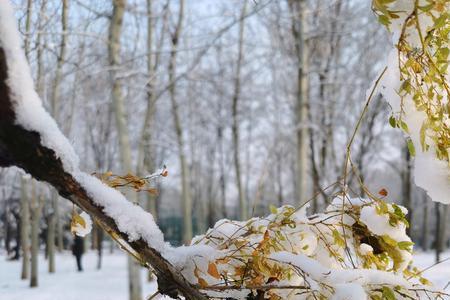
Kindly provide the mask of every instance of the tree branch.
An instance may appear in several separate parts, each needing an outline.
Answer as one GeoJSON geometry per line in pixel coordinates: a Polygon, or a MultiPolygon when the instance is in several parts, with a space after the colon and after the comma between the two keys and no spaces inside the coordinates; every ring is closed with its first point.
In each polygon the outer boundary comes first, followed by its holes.
{"type": "Polygon", "coordinates": [[[156,250],[149,246],[147,242],[142,239],[130,242],[127,234],[119,230],[115,220],[103,212],[103,207],[99,206],[78,181],[69,172],[65,170],[62,161],[55,156],[55,151],[42,145],[40,133],[28,130],[15,122],[16,114],[14,107],[13,91],[10,90],[8,83],[8,70],[7,57],[4,48],[0,45],[0,167],[18,166],[38,180],[46,182],[55,187],[60,195],[69,200],[95,218],[110,236],[121,239],[132,249],[137,252],[142,260],[141,264],[152,267],[157,275],[160,292],[174,298],[180,293],[187,299],[208,299],[184,279],[178,270],[174,267],[156,250]]]}

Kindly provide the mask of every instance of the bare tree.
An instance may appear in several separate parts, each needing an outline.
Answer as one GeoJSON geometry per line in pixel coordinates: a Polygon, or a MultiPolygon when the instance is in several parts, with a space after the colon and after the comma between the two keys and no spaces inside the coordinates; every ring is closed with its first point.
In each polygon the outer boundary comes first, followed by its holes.
{"type": "Polygon", "coordinates": [[[238,48],[238,52],[236,64],[236,71],[234,79],[234,91],[232,99],[232,116],[233,120],[232,125],[233,149],[233,153],[235,169],[236,184],[238,193],[239,215],[241,220],[246,220],[248,215],[248,206],[241,180],[241,167],[239,155],[240,153],[240,149],[239,115],[239,100],[241,96],[241,70],[243,62],[244,29],[245,25],[243,16],[245,16],[247,8],[247,1],[245,0],[244,1],[241,11],[239,25],[238,48]]]}
{"type": "MultiPolygon", "coordinates": [[[[127,120],[123,96],[122,92],[121,83],[117,77],[117,70],[120,66],[120,40],[125,9],[126,4],[126,0],[113,0],[113,12],[110,24],[108,49],[109,57],[109,63],[112,69],[111,73],[112,89],[112,97],[118,134],[122,172],[125,173],[133,172],[131,149],[127,124],[127,120]]],[[[128,259],[129,285],[129,292],[130,300],[140,300],[142,297],[139,266],[130,256],[128,259]]],[[[137,198],[135,193],[128,194],[130,200],[137,203],[137,198]]]]}
{"type": "Polygon", "coordinates": [[[35,181],[32,181],[31,188],[31,200],[30,204],[31,210],[31,258],[30,283],[30,287],[38,287],[38,276],[39,246],[39,237],[41,214],[42,210],[44,201],[40,195],[37,195],[36,189],[36,185],[35,181]]]}
{"type": "Polygon", "coordinates": [[[172,118],[173,118],[176,136],[181,174],[181,204],[183,208],[183,242],[188,243],[191,239],[193,235],[192,222],[192,199],[190,187],[190,178],[188,165],[184,147],[183,127],[181,121],[179,109],[179,105],[176,98],[176,82],[175,84],[178,47],[183,24],[184,12],[184,0],[180,0],[179,3],[178,16],[174,31],[171,36],[171,47],[169,64],[168,68],[169,78],[169,82],[175,82],[169,86],[169,91],[171,103],[172,118]]]}
{"type": "Polygon", "coordinates": [[[309,65],[309,60],[308,47],[306,35],[307,31],[307,22],[306,18],[307,4],[306,0],[288,0],[292,19],[291,29],[294,39],[296,60],[297,64],[297,75],[295,105],[295,120],[297,145],[296,170],[296,201],[297,205],[303,204],[307,199],[307,184],[308,170],[307,166],[308,158],[307,146],[308,132],[308,93],[309,83],[308,79],[309,65]]]}
{"type": "MultiPolygon", "coordinates": [[[[27,182],[25,178],[21,175],[21,207],[20,211],[21,219],[21,235],[22,257],[22,264],[21,279],[28,279],[30,271],[30,232],[30,211],[29,200],[27,196],[27,182]]],[[[28,34],[31,28],[32,8],[32,0],[27,0],[26,20],[25,29],[28,34]]],[[[24,49],[27,59],[29,59],[30,43],[30,39],[28,35],[24,41],[24,49]]]]}

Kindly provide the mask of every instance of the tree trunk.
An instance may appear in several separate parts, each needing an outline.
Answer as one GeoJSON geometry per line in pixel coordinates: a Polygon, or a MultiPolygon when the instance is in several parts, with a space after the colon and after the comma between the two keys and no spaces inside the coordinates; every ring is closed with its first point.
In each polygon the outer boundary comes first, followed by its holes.
{"type": "Polygon", "coordinates": [[[22,260],[21,279],[28,279],[29,275],[29,261],[30,257],[29,252],[30,251],[29,246],[29,227],[30,218],[29,205],[27,197],[26,182],[24,178],[21,178],[21,196],[20,203],[21,227],[20,225],[21,233],[22,260]]]}
{"type": "Polygon", "coordinates": [[[103,248],[103,241],[104,235],[103,231],[100,227],[96,227],[98,228],[97,233],[97,251],[98,255],[97,264],[97,269],[100,270],[102,266],[103,248]]]}
{"type": "MultiPolygon", "coordinates": [[[[21,279],[28,279],[29,276],[30,262],[30,209],[29,202],[27,196],[27,184],[26,179],[22,177],[21,180],[21,200],[20,204],[21,208],[21,232],[22,260],[22,264],[21,279]]],[[[25,29],[27,34],[29,33],[31,28],[32,8],[32,0],[27,0],[27,5],[26,20],[25,29]]],[[[28,60],[29,53],[29,49],[30,41],[28,34],[24,40],[24,48],[25,54],[28,60]]]]}
{"type": "Polygon", "coordinates": [[[409,151],[406,145],[403,149],[405,159],[404,160],[405,165],[402,174],[402,192],[403,198],[402,205],[409,211],[406,217],[408,222],[410,225],[406,230],[407,235],[411,237],[411,230],[412,222],[411,224],[413,214],[413,210],[411,194],[411,156],[409,151]]]}
{"type": "Polygon", "coordinates": [[[441,225],[441,216],[440,203],[435,202],[435,237],[434,241],[435,255],[435,261],[436,263],[440,262],[441,248],[442,243],[441,238],[442,240],[441,225]]]}
{"type": "Polygon", "coordinates": [[[58,196],[55,190],[52,194],[52,200],[51,198],[53,210],[49,215],[48,219],[47,242],[48,265],[48,269],[49,273],[54,273],[55,271],[55,243],[56,219],[57,217],[55,213],[56,212],[55,208],[56,204],[57,206],[58,196]]]}
{"type": "Polygon", "coordinates": [[[307,41],[305,36],[307,31],[307,23],[305,11],[306,9],[306,0],[288,0],[291,11],[292,21],[292,26],[291,28],[294,39],[297,64],[297,81],[296,86],[297,90],[295,100],[295,122],[297,146],[296,159],[296,204],[300,207],[307,199],[307,168],[308,156],[307,152],[308,126],[308,90],[309,86],[308,75],[309,70],[308,57],[308,48],[307,41]]]}
{"type": "Polygon", "coordinates": [[[36,183],[32,180],[31,211],[31,266],[30,287],[38,287],[38,274],[39,236],[40,221],[42,208],[42,200],[37,198],[39,197],[36,194],[36,183]]]}
{"type": "Polygon", "coordinates": [[[176,75],[176,65],[177,51],[183,22],[184,12],[184,0],[180,0],[179,3],[180,4],[179,9],[178,18],[174,33],[172,35],[172,43],[170,55],[170,59],[168,68],[169,76],[169,82],[174,83],[169,86],[170,97],[172,109],[171,108],[175,129],[178,148],[181,174],[181,191],[182,195],[181,200],[181,205],[183,209],[183,242],[187,244],[191,240],[193,235],[192,220],[192,199],[190,187],[190,179],[189,170],[185,153],[183,132],[176,97],[176,85],[175,81],[176,75]]]}
{"type": "Polygon", "coordinates": [[[428,200],[425,193],[422,194],[424,194],[424,198],[422,202],[424,203],[423,217],[422,226],[422,247],[423,251],[428,251],[429,247],[428,229],[429,223],[428,219],[429,209],[428,200]]]}
{"type": "Polygon", "coordinates": [[[243,59],[244,26],[245,27],[244,17],[246,13],[247,5],[247,1],[245,0],[242,7],[239,24],[238,51],[238,55],[236,63],[236,71],[234,81],[234,91],[232,99],[232,130],[233,148],[233,152],[235,171],[235,177],[238,194],[239,212],[239,216],[240,220],[244,220],[248,219],[248,205],[242,184],[241,175],[241,166],[239,157],[240,151],[240,142],[239,119],[238,112],[241,89],[241,70],[243,59]]]}
{"type": "MultiPolygon", "coordinates": [[[[111,67],[112,94],[116,123],[118,134],[120,155],[123,173],[133,172],[132,163],[131,148],[129,140],[129,136],[127,127],[127,123],[121,84],[117,78],[117,69],[120,63],[120,40],[124,13],[126,4],[126,0],[113,0],[113,13],[110,24],[108,49],[109,57],[109,63],[111,67]]],[[[129,300],[138,300],[142,299],[142,291],[141,286],[139,265],[130,257],[128,257],[129,289],[129,300]]],[[[130,200],[137,204],[136,192],[131,192],[126,194],[130,200]]]]}
{"type": "Polygon", "coordinates": [[[436,221],[440,229],[436,232],[437,236],[436,253],[436,262],[439,262],[441,253],[445,251],[446,247],[447,237],[447,225],[448,209],[449,205],[444,205],[440,204],[437,206],[440,206],[440,210],[439,214],[440,216],[436,221]]]}

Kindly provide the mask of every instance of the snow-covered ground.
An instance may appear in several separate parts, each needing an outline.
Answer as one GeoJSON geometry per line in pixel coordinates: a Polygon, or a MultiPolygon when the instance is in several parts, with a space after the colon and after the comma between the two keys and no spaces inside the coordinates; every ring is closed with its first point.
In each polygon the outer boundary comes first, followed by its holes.
{"type": "MultiPolygon", "coordinates": [[[[441,255],[441,260],[443,262],[430,268],[428,271],[425,271],[423,276],[435,284],[437,287],[442,289],[448,285],[450,281],[450,250],[441,255]]],[[[428,252],[430,253],[416,253],[414,256],[414,265],[422,270],[431,266],[435,263],[435,257],[434,253],[428,252]]],[[[446,289],[447,292],[450,292],[450,285],[446,289]]]]}
{"type": "MultiPolygon", "coordinates": [[[[0,300],[21,300],[25,299],[44,300],[124,300],[128,299],[127,294],[128,290],[127,269],[127,259],[125,255],[116,250],[114,254],[104,254],[102,270],[96,270],[97,255],[92,251],[83,256],[84,272],[77,272],[75,259],[69,252],[56,256],[56,273],[50,275],[47,271],[47,263],[44,258],[40,259],[39,270],[39,287],[35,288],[29,288],[29,282],[20,280],[21,263],[14,261],[6,261],[4,256],[0,256],[0,300]]],[[[144,270],[142,270],[142,283],[144,295],[147,297],[156,291],[156,281],[150,283],[145,280],[147,278],[144,270]]]]}
{"type": "MultiPolygon", "coordinates": [[[[96,270],[96,254],[92,252],[83,256],[84,272],[80,273],[76,271],[75,259],[69,252],[57,256],[56,260],[57,272],[53,274],[48,274],[46,262],[42,257],[40,261],[39,276],[39,288],[28,288],[28,281],[23,281],[19,279],[21,266],[19,262],[6,261],[4,256],[0,256],[0,300],[21,300],[25,299],[42,300],[127,300],[127,260],[124,254],[117,252],[113,254],[105,254],[101,271],[96,270]]],[[[450,260],[440,264],[425,272],[425,277],[436,283],[437,287],[444,287],[450,280],[450,260]]],[[[415,257],[415,265],[421,268],[430,267],[434,262],[434,253],[417,253],[415,257]]],[[[143,270],[142,280],[144,295],[148,296],[154,293],[156,286],[155,282],[149,283],[145,281],[145,270],[143,270]]],[[[443,259],[450,257],[450,251],[442,255],[443,259]]]]}

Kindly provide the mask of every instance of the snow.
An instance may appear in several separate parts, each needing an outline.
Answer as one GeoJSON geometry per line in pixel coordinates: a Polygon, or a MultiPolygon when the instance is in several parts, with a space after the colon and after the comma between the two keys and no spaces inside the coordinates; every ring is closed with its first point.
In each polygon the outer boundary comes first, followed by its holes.
{"type": "Polygon", "coordinates": [[[389,216],[386,214],[378,214],[375,207],[371,206],[366,206],[361,209],[361,220],[368,228],[372,232],[379,236],[386,235],[398,242],[405,241],[411,241],[411,239],[407,236],[406,232],[406,228],[405,224],[401,222],[394,227],[389,224],[389,216]]]}
{"type": "MultiPolygon", "coordinates": [[[[442,289],[446,288],[445,290],[447,293],[450,292],[450,285],[449,287],[450,279],[450,250],[441,255],[441,261],[445,261],[441,263],[432,267],[428,270],[422,273],[424,277],[433,283],[436,288],[442,289]]],[[[419,252],[414,254],[414,265],[416,266],[421,270],[429,267],[435,264],[435,256],[433,252],[419,252]]]]}
{"type": "Polygon", "coordinates": [[[163,234],[155,222],[152,215],[144,210],[139,206],[127,200],[124,195],[117,190],[111,188],[95,177],[83,172],[73,174],[76,179],[86,190],[86,191],[92,198],[96,204],[102,206],[104,213],[114,219],[120,231],[125,233],[129,236],[129,241],[134,241],[141,238],[146,241],[148,245],[158,251],[163,253],[166,249],[170,248],[169,244],[165,243],[163,234]]]}
{"type": "Polygon", "coordinates": [[[350,284],[338,284],[334,285],[335,291],[334,295],[329,299],[331,300],[363,300],[367,299],[367,295],[364,290],[360,285],[352,283],[348,283],[350,284]]]}
{"type": "Polygon", "coordinates": [[[367,255],[371,253],[373,253],[373,247],[367,244],[363,243],[361,243],[359,247],[359,252],[360,250],[361,255],[367,255]]]}
{"type": "Polygon", "coordinates": [[[315,281],[329,284],[333,286],[338,284],[357,283],[361,285],[376,284],[400,285],[407,287],[411,285],[405,279],[392,273],[371,269],[356,269],[342,270],[332,269],[325,267],[315,260],[308,257],[308,256],[301,254],[294,254],[284,251],[271,254],[270,257],[276,261],[287,263],[297,267],[301,269],[315,281]]]}
{"type": "MultiPolygon", "coordinates": [[[[101,271],[96,269],[97,257],[94,252],[89,252],[83,256],[84,272],[77,272],[75,258],[68,252],[56,255],[56,273],[50,275],[47,271],[47,266],[43,256],[40,257],[39,264],[39,287],[30,289],[28,280],[20,280],[20,274],[21,266],[20,262],[14,261],[6,261],[4,256],[0,256],[0,300],[21,300],[25,299],[44,300],[121,300],[128,299],[127,255],[117,252],[113,254],[104,253],[103,264],[101,271]]],[[[151,282],[147,282],[146,270],[142,269],[142,280],[143,294],[146,298],[154,293],[157,288],[156,281],[151,282]]],[[[168,297],[155,299],[169,299],[168,297]]]]}

